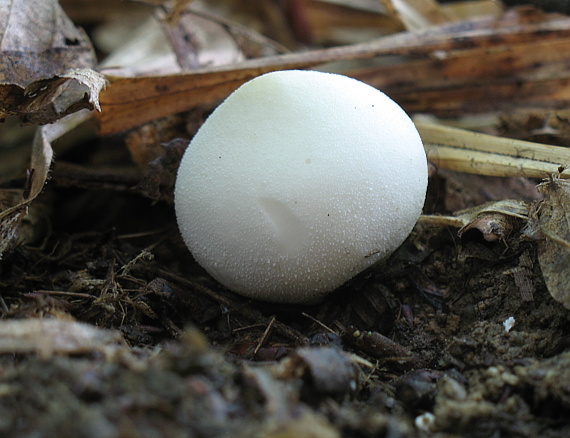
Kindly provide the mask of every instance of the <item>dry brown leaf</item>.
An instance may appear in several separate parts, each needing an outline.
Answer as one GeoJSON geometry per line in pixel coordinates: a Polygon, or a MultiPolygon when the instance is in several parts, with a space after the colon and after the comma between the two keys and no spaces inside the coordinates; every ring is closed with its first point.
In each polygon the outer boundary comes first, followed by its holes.
{"type": "MultiPolygon", "coordinates": [[[[238,64],[197,70],[190,73],[155,77],[111,77],[111,86],[101,94],[102,111],[98,117],[100,133],[107,134],[125,130],[148,121],[204,104],[211,103],[224,98],[244,82],[269,71],[309,67],[334,61],[368,59],[382,55],[430,55],[435,51],[459,53],[463,50],[478,50],[478,61],[481,65],[481,56],[514,45],[523,45],[526,51],[531,52],[537,44],[542,45],[552,41],[552,49],[570,38],[570,20],[566,17],[552,17],[539,15],[530,20],[511,18],[506,21],[498,21],[494,19],[480,19],[465,21],[434,28],[421,32],[404,32],[356,45],[275,56],[245,61],[238,64]]],[[[501,100],[480,85],[480,80],[461,89],[461,80],[452,83],[443,81],[439,89],[398,94],[394,88],[380,87],[410,111],[448,112],[448,101],[455,105],[451,107],[454,115],[459,110],[465,113],[487,108],[475,105],[470,100],[474,97],[497,106],[508,104],[508,96],[501,100]],[[476,88],[476,94],[469,94],[470,87],[476,88]]],[[[553,77],[552,72],[543,71],[549,77],[537,79],[530,76],[522,88],[515,88],[519,100],[524,92],[540,100],[541,104],[559,105],[570,102],[570,88],[568,84],[568,69],[559,67],[553,77]]],[[[381,78],[382,69],[357,77],[375,86],[381,78]]],[[[509,98],[513,99],[513,82],[505,83],[498,78],[496,86],[504,92],[507,87],[510,92],[509,98]]],[[[400,77],[392,86],[404,90],[409,84],[400,77]]],[[[400,64],[398,72],[416,71],[400,64]]]]}
{"type": "Polygon", "coordinates": [[[545,198],[538,207],[538,230],[542,237],[538,242],[538,258],[546,285],[553,298],[562,303],[566,308],[570,309],[570,182],[564,180],[553,179],[540,185],[539,190],[544,194],[545,198]]]}
{"type": "Polygon", "coordinates": [[[524,202],[516,200],[500,200],[502,201],[491,202],[472,208],[467,209],[456,212],[453,216],[429,215],[421,215],[419,223],[428,223],[434,226],[450,226],[464,229],[481,217],[493,217],[502,216],[506,218],[519,219],[527,220],[528,216],[529,206],[524,202]]]}
{"type": "Polygon", "coordinates": [[[103,40],[104,45],[113,49],[111,53],[98,66],[99,70],[110,76],[118,75],[123,77],[150,75],[157,76],[182,72],[180,66],[164,32],[159,22],[153,16],[133,25],[129,32],[125,32],[123,24],[113,22],[101,31],[102,35],[96,36],[97,42],[103,40]],[[108,37],[113,41],[113,46],[104,40],[108,37]]]}
{"type": "Polygon", "coordinates": [[[177,11],[175,20],[168,15],[162,19],[164,31],[168,36],[181,68],[185,70],[235,63],[248,59],[288,52],[286,48],[255,31],[211,12],[209,3],[195,1],[183,10],[177,11]]]}
{"type": "Polygon", "coordinates": [[[125,34],[124,22],[114,22],[96,34],[95,40],[109,47],[119,39],[121,44],[116,44],[109,56],[98,66],[108,75],[125,77],[132,76],[173,74],[191,69],[204,68],[237,63],[245,59],[284,53],[287,49],[257,32],[210,11],[212,4],[194,1],[191,8],[178,10],[173,16],[162,10],[158,10],[125,34]]]}
{"type": "Polygon", "coordinates": [[[93,49],[85,33],[74,26],[55,0],[0,0],[0,10],[5,11],[0,18],[0,120],[10,115],[16,115],[25,123],[43,124],[52,122],[66,115],[83,108],[98,109],[98,95],[105,84],[104,76],[89,69],[94,66],[96,61],[93,49]]]}
{"type": "Polygon", "coordinates": [[[461,237],[470,231],[477,230],[486,242],[495,242],[505,239],[512,231],[515,227],[515,223],[510,216],[500,213],[485,213],[479,215],[467,225],[461,228],[458,232],[459,237],[461,237]]]}
{"type": "Polygon", "coordinates": [[[175,22],[163,20],[163,28],[168,36],[177,58],[179,64],[184,71],[204,67],[234,63],[242,61],[244,57],[235,40],[226,30],[223,26],[209,19],[189,13],[185,13],[175,22]]]}
{"type": "Polygon", "coordinates": [[[50,129],[47,127],[38,129],[32,148],[31,164],[28,173],[28,178],[25,190],[11,191],[0,191],[0,260],[6,254],[10,252],[20,241],[20,236],[19,227],[28,210],[29,203],[40,193],[47,178],[49,169],[53,155],[53,151],[47,139],[45,130],[50,129]]]}
{"type": "Polygon", "coordinates": [[[28,210],[29,205],[41,192],[48,178],[50,167],[53,157],[51,142],[78,126],[90,117],[90,113],[86,111],[81,111],[55,123],[38,128],[32,147],[30,164],[26,186],[23,190],[13,192],[8,196],[7,191],[0,191],[0,259],[8,253],[19,243],[26,243],[20,241],[19,227],[28,210]]]}

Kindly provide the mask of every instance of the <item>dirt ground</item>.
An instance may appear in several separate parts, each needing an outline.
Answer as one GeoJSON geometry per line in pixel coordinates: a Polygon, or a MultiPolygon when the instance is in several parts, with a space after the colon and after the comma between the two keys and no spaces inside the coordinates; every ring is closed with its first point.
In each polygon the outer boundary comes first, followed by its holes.
{"type": "MultiPolygon", "coordinates": [[[[172,200],[174,176],[184,147],[219,100],[250,76],[279,67],[304,68],[331,62],[347,63],[355,77],[369,80],[401,103],[409,113],[451,118],[455,124],[474,130],[491,111],[494,121],[487,133],[569,147],[567,52],[570,21],[538,10],[497,11],[495,18],[440,25],[435,31],[409,32],[400,18],[337,8],[342,2],[227,2],[239,11],[284,4],[292,14],[265,14],[253,23],[281,44],[276,44],[224,19],[217,33],[230,38],[232,53],[251,61],[247,70],[237,62],[235,71],[211,67],[211,54],[194,44],[195,21],[189,21],[187,34],[173,25],[174,9],[155,32],[170,31],[171,61],[188,74],[174,77],[171,70],[132,72],[109,83],[98,120],[100,137],[91,124],[53,139],[33,143],[34,127],[20,128],[7,111],[0,138],[0,438],[212,438],[216,437],[303,438],[441,438],[570,437],[570,314],[567,294],[570,190],[555,203],[540,203],[539,180],[469,175],[431,166],[425,213],[406,242],[394,255],[349,281],[316,305],[279,305],[249,300],[224,289],[195,263],[178,233],[172,200]],[[515,203],[471,215],[462,229],[450,217],[454,212],[508,199],[515,203]],[[17,226],[6,213],[15,203],[22,211],[33,198],[26,216],[17,226]],[[295,18],[303,3],[319,8],[315,14],[295,18]],[[386,36],[378,46],[356,46],[357,41],[386,36]],[[540,204],[542,218],[559,227],[555,232],[536,219],[540,204]],[[313,16],[314,42],[304,31],[313,16]],[[547,246],[553,242],[565,251],[560,257],[547,246]],[[558,302],[548,290],[549,280],[557,286],[558,302]],[[516,118],[504,115],[513,108],[524,110],[516,118]],[[386,57],[377,66],[368,61],[380,55],[386,57]],[[343,24],[353,19],[348,40],[343,24]],[[149,82],[134,81],[144,72],[149,82]],[[29,165],[30,154],[41,166],[29,165]],[[524,215],[508,213],[522,207],[524,215]]],[[[102,7],[75,1],[63,1],[73,19],[92,35],[109,33],[109,47],[79,51],[84,34],[59,35],[73,62],[63,68],[95,67],[95,57],[136,49],[116,47],[133,25],[126,18],[133,4],[109,1],[102,7]],[[106,26],[105,8],[121,7],[114,28],[106,26]]],[[[22,120],[43,125],[42,136],[61,114],[52,114],[61,84],[79,80],[54,71],[39,80],[9,83],[22,120]]],[[[37,51],[19,47],[42,29],[49,43],[63,22],[50,12],[48,20],[29,21],[26,9],[14,6],[14,16],[31,29],[26,38],[14,37],[15,45],[35,67],[37,51]]],[[[113,73],[113,62],[105,77],[89,70],[88,92],[78,86],[78,101],[66,109],[97,108],[97,96],[113,73]]],[[[563,184],[553,176],[546,188],[552,190],[563,184]]],[[[55,63],[61,48],[45,57],[55,63]]],[[[2,36],[3,51],[15,54],[2,36]]],[[[24,70],[26,63],[8,63],[24,70]]]]}
{"type": "MultiPolygon", "coordinates": [[[[247,300],[224,289],[197,267],[178,234],[171,202],[154,202],[138,194],[113,187],[86,188],[66,183],[57,163],[44,193],[34,203],[24,228],[36,238],[15,249],[1,264],[0,290],[4,320],[14,322],[28,317],[57,322],[60,326],[11,326],[0,329],[0,435],[8,437],[323,437],[565,437],[570,435],[570,397],[569,312],[548,294],[537,258],[537,243],[522,233],[526,224],[521,219],[508,219],[508,230],[491,243],[477,226],[459,237],[457,228],[420,222],[406,243],[390,259],[355,278],[320,303],[312,306],[276,305],[247,300]]],[[[431,176],[426,213],[446,213],[447,205],[469,207],[494,198],[536,199],[535,181],[476,177],[440,171],[431,176]]],[[[102,142],[60,157],[58,162],[95,163],[100,156],[112,156],[118,164],[128,155],[115,145],[102,142]]]]}

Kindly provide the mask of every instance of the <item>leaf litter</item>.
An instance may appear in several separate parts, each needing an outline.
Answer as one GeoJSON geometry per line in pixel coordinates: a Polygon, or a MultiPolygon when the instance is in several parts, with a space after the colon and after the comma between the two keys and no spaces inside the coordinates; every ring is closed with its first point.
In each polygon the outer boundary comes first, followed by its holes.
{"type": "Polygon", "coordinates": [[[87,35],[73,24],[55,0],[44,1],[4,0],[0,4],[0,9],[5,11],[0,28],[0,54],[2,61],[0,65],[0,120],[4,120],[7,116],[16,115],[23,123],[40,124],[50,123],[84,108],[99,109],[98,95],[107,82],[104,76],[92,69],[96,62],[94,50],[87,35]]]}
{"type": "MultiPolygon", "coordinates": [[[[296,2],[280,11],[273,2],[260,2],[261,7],[237,7],[243,14],[214,15],[236,9],[233,1],[219,0],[217,9],[203,9],[188,22],[212,21],[205,27],[245,55],[243,61],[220,56],[218,67],[205,61],[218,53],[184,41],[203,29],[184,30],[182,21],[194,2],[180,2],[169,19],[179,27],[169,34],[181,74],[146,76],[124,67],[123,76],[110,77],[110,86],[101,97],[98,136],[85,110],[37,130],[29,167],[0,186],[1,211],[0,320],[0,435],[5,436],[257,436],[262,437],[417,436],[568,436],[568,310],[557,301],[567,305],[568,192],[564,169],[567,141],[563,134],[565,94],[548,87],[520,89],[509,77],[565,88],[565,61],[557,47],[566,42],[568,18],[531,9],[485,9],[480,2],[465,2],[492,14],[485,18],[434,2],[382,2],[382,8],[363,0],[340,5],[321,1],[296,2]],[[346,284],[317,306],[280,306],[246,300],[220,287],[193,262],[178,234],[171,204],[173,179],[179,154],[217,102],[247,78],[275,69],[312,66],[339,61],[350,63],[343,71],[392,91],[409,111],[474,119],[471,113],[493,109],[495,121],[484,126],[486,136],[422,125],[440,158],[444,147],[468,148],[487,154],[476,167],[471,157],[453,150],[454,160],[434,162],[425,214],[410,238],[393,257],[346,284]],[[357,44],[350,36],[342,47],[322,48],[321,35],[333,35],[341,45],[340,16],[362,29],[384,23],[389,30],[415,29],[357,44]],[[520,125],[521,116],[504,111],[518,108],[527,120],[541,120],[558,129],[548,131],[559,149],[495,137],[500,127],[505,135],[527,139],[537,133],[535,125],[520,125]],[[544,180],[536,193],[526,172],[496,176],[500,167],[519,157],[544,180]],[[415,68],[418,80],[401,85],[384,83],[392,68],[415,68]],[[470,70],[471,60],[483,56],[501,65],[502,79],[483,69],[470,70]],[[491,90],[502,90],[500,105],[473,91],[473,81],[485,80],[491,90]],[[444,77],[428,90],[422,88],[434,72],[444,77]],[[541,43],[542,66],[522,53],[534,53],[541,43]],[[274,29],[275,44],[270,45],[264,25],[274,29]],[[305,51],[291,43],[314,44],[305,51]],[[385,62],[369,66],[379,54],[385,62]],[[505,321],[515,321],[507,331],[505,321]]],[[[48,118],[36,110],[28,120],[42,124],[79,107],[95,108],[100,88],[84,84],[79,106],[68,100],[57,110],[60,72],[41,79],[53,84],[38,92],[37,108],[51,107],[48,118]]],[[[82,32],[63,17],[60,32],[82,32]]],[[[94,56],[79,38],[80,57],[94,56]]],[[[66,68],[94,68],[73,60],[66,68]]]]}
{"type": "Polygon", "coordinates": [[[528,225],[527,231],[534,230],[534,235],[529,237],[538,238],[538,258],[545,282],[552,296],[570,310],[570,279],[568,275],[570,263],[570,219],[569,215],[570,201],[570,186],[567,181],[553,178],[551,180],[543,183],[538,186],[539,191],[544,195],[544,200],[537,204],[532,211],[532,219],[528,225]]]}

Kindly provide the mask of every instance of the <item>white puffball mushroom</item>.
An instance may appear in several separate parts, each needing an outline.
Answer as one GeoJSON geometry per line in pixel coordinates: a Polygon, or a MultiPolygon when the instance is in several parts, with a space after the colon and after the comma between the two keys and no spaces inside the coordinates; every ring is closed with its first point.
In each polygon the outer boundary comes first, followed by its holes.
{"type": "Polygon", "coordinates": [[[421,213],[427,188],[427,160],[420,137],[412,121],[397,104],[377,89],[349,77],[321,72],[292,70],[268,73],[245,83],[226,99],[209,117],[191,141],[180,163],[175,189],[175,209],[180,230],[186,244],[199,264],[217,280],[228,288],[245,296],[272,302],[305,303],[315,302],[376,262],[390,255],[408,236],[421,213]]]}

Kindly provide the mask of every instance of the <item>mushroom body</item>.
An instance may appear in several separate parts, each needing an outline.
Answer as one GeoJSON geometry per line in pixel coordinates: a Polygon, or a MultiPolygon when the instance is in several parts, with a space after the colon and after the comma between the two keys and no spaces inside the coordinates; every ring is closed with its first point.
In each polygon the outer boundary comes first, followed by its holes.
{"type": "Polygon", "coordinates": [[[314,302],[368,267],[392,253],[408,236],[421,213],[427,186],[427,161],[420,137],[412,121],[398,105],[381,92],[357,80],[336,74],[291,70],[265,74],[244,84],[226,99],[210,116],[191,141],[180,164],[175,189],[175,207],[180,230],[186,244],[200,265],[226,287],[245,296],[268,301],[293,303],[314,302]]]}

